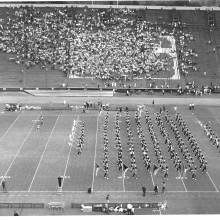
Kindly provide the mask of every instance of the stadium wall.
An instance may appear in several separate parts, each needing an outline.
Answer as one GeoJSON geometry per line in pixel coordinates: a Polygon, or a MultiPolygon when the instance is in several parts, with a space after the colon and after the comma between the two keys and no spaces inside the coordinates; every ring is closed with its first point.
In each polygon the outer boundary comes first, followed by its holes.
{"type": "MultiPolygon", "coordinates": [[[[20,1],[20,3],[24,3],[33,4],[33,2],[37,4],[51,4],[55,3],[60,4],[73,4],[71,3],[78,4],[97,5],[97,4],[102,5],[113,5],[111,6],[118,5],[141,5],[145,6],[149,5],[162,6],[220,6],[220,0],[147,0],[143,1],[123,0],[114,0],[110,1],[104,0],[88,0],[88,1],[20,1]]],[[[0,3],[4,4],[9,2],[12,3],[17,3],[16,1],[12,1],[8,0],[10,1],[3,1],[0,3]]]]}

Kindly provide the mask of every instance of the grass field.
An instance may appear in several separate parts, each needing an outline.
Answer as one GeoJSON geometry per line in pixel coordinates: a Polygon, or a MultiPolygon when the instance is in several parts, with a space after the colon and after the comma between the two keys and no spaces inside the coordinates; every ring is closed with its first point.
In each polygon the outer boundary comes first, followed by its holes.
{"type": "MultiPolygon", "coordinates": [[[[24,112],[6,113],[0,114],[0,153],[1,157],[0,164],[0,176],[11,176],[6,182],[7,189],[11,194],[20,193],[33,195],[55,193],[57,189],[57,178],[59,175],[70,176],[70,178],[65,179],[63,185],[63,193],[67,195],[70,194],[82,195],[81,200],[85,197],[85,193],[89,187],[93,187],[94,197],[90,196],[90,201],[95,201],[95,195],[101,195],[104,197],[109,192],[117,202],[124,201],[125,198],[138,202],[144,201],[141,195],[141,187],[145,185],[152,201],[158,200],[157,196],[152,197],[153,185],[157,183],[161,187],[162,178],[160,172],[156,177],[145,171],[134,118],[134,112],[130,111],[131,119],[131,126],[134,137],[135,149],[135,155],[138,168],[138,179],[130,177],[124,181],[119,178],[122,174],[118,171],[116,163],[117,153],[114,143],[115,134],[114,123],[116,112],[110,112],[108,128],[109,146],[109,159],[110,163],[109,174],[110,178],[108,180],[104,179],[102,171],[99,171],[97,178],[95,175],[95,163],[102,165],[103,155],[103,140],[102,135],[105,112],[90,111],[84,114],[80,112],[62,111],[49,111],[41,112],[44,116],[44,124],[38,132],[36,128],[36,121],[41,113],[40,111],[22,111],[24,112]],[[68,137],[74,120],[85,121],[85,145],[81,155],[77,156],[76,149],[68,146],[68,137]]],[[[205,135],[198,122],[199,121],[203,123],[209,121],[214,129],[217,135],[220,136],[220,115],[219,107],[212,107],[198,106],[194,115],[189,111],[186,106],[178,106],[177,111],[181,113],[189,126],[194,136],[197,140],[208,162],[208,172],[205,174],[198,174],[198,181],[193,181],[189,175],[183,180],[175,178],[179,175],[174,168],[173,164],[170,160],[167,148],[156,124],[154,120],[154,113],[158,111],[160,106],[147,106],[146,109],[150,112],[155,131],[159,139],[164,157],[169,166],[169,178],[167,184],[167,192],[161,198],[166,199],[170,198],[170,204],[178,198],[182,198],[179,201],[187,196],[197,195],[198,203],[201,195],[210,200],[219,196],[220,184],[220,155],[217,149],[213,147],[205,135]]],[[[120,119],[121,137],[123,149],[123,162],[129,166],[130,161],[128,149],[126,145],[127,141],[125,118],[125,113],[122,113],[120,119]]],[[[153,150],[153,146],[144,119],[144,111],[142,114],[142,123],[149,150],[149,154],[153,162],[156,160],[153,150]]],[[[213,204],[210,209],[203,210],[208,213],[219,212],[217,207],[213,210],[213,204]]],[[[186,211],[189,213],[193,212],[198,213],[201,211],[198,205],[198,209],[193,208],[186,211]]],[[[170,114],[174,113],[173,105],[168,107],[170,114]]],[[[205,202],[204,197],[200,201],[205,202]]],[[[172,132],[169,131],[172,139],[172,132]]],[[[172,207],[169,212],[172,214],[172,207]]]]}

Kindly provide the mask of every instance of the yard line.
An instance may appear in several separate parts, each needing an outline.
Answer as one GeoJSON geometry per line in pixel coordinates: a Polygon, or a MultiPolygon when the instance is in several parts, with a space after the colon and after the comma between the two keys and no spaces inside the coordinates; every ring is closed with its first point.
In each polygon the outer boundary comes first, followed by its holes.
{"type": "MultiPolygon", "coordinates": [[[[8,168],[5,173],[4,176],[8,176],[7,175],[12,166],[14,162],[21,150],[24,144],[32,131],[33,127],[34,129],[34,123],[31,128],[25,137],[22,143],[14,156],[14,157],[8,168]]],[[[3,180],[5,179],[3,177],[0,183],[1,186],[3,180]]]]}
{"type": "MultiPolygon", "coordinates": [[[[187,189],[185,184],[183,180],[183,178],[180,178],[182,182],[185,190],[187,193],[187,189]]],[[[180,171],[179,170],[180,177],[181,177],[180,171]]]]}
{"type": "Polygon", "coordinates": [[[21,114],[18,114],[16,118],[11,124],[3,135],[0,137],[0,141],[6,136],[9,131],[14,125],[19,118],[21,114]]]}
{"type": "Polygon", "coordinates": [[[31,188],[34,181],[36,175],[40,166],[42,160],[45,152],[47,148],[49,142],[55,128],[58,120],[60,116],[59,114],[52,129],[49,137],[45,146],[43,153],[42,152],[41,157],[37,167],[34,174],[33,178],[29,187],[28,191],[30,191],[31,188]]]}
{"type": "Polygon", "coordinates": [[[98,126],[99,118],[101,114],[102,111],[101,110],[97,118],[97,124],[96,133],[95,148],[94,157],[93,172],[92,187],[91,188],[93,192],[94,183],[95,175],[95,170],[96,156],[97,141],[98,131],[98,126]]]}
{"type": "Polygon", "coordinates": [[[206,172],[208,176],[214,187],[217,193],[218,192],[220,191],[218,189],[211,177],[208,172],[206,172]]]}
{"type": "MultiPolygon", "coordinates": [[[[69,149],[69,151],[66,163],[63,176],[62,187],[63,187],[65,179],[67,169],[70,157],[71,151],[73,147],[73,145],[71,145],[69,149]]],[[[73,138],[74,138],[76,133],[76,129],[75,127],[74,132],[73,138]]],[[[80,120],[79,119],[79,116],[78,114],[76,121],[80,120]]]]}
{"type": "Polygon", "coordinates": [[[154,187],[155,185],[153,178],[152,172],[150,172],[151,177],[153,185],[154,187]]]}
{"type": "Polygon", "coordinates": [[[125,179],[126,175],[125,177],[125,171],[122,171],[122,175],[123,183],[123,192],[127,191],[125,189],[125,179]]]}
{"type": "MultiPolygon", "coordinates": [[[[167,191],[164,193],[181,193],[186,194],[197,193],[201,194],[202,193],[220,193],[216,191],[186,191],[188,192],[184,191],[167,191]]],[[[57,190],[53,190],[51,191],[10,191],[10,193],[29,193],[27,194],[36,193],[53,193],[57,192],[57,190]]],[[[124,191],[126,192],[122,191],[93,191],[93,193],[140,193],[143,191],[124,191]]],[[[61,191],[64,193],[87,193],[87,191],[61,191]]],[[[154,193],[154,191],[146,191],[146,193],[154,193]]],[[[7,195],[8,196],[11,194],[7,195]]]]}

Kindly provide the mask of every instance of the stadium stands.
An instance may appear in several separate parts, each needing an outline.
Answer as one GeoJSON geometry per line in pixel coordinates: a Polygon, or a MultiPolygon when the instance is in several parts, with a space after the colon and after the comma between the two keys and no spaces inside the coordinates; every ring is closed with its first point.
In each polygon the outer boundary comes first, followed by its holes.
{"type": "MultiPolygon", "coordinates": [[[[121,81],[127,84],[133,84],[134,79],[163,78],[169,79],[173,74],[173,58],[168,54],[156,54],[156,48],[160,48],[164,44],[161,36],[171,35],[175,37],[180,71],[182,76],[190,80],[196,79],[206,71],[208,77],[215,76],[218,74],[218,66],[210,65],[213,61],[213,57],[217,59],[215,54],[211,51],[205,64],[203,61],[205,50],[200,50],[201,46],[205,47],[212,33],[213,37],[210,42],[214,45],[218,44],[217,30],[213,30],[213,32],[205,34],[206,39],[201,39],[201,33],[209,30],[208,25],[212,20],[218,28],[218,12],[192,11],[168,10],[118,9],[105,9],[85,8],[61,7],[57,8],[41,7],[19,7],[17,8],[6,8],[1,16],[1,48],[5,55],[1,53],[5,68],[9,61],[13,67],[7,75],[0,75],[3,81],[7,79],[9,84],[13,84],[17,79],[17,84],[30,85],[43,84],[43,86],[49,86],[53,84],[59,86],[64,82],[69,84],[81,81],[91,81],[91,78],[101,81],[100,84],[112,82],[117,82],[117,87],[121,81]],[[34,72],[39,72],[39,76],[34,80],[34,72]],[[202,25],[202,29],[198,29],[198,25],[202,25]],[[211,66],[207,71],[207,65],[211,66]],[[68,37],[63,38],[66,33],[68,37]]],[[[7,73],[7,68],[2,71],[7,73]]],[[[144,84],[149,86],[149,81],[144,84]]],[[[137,84],[141,83],[141,79],[137,84]]]]}

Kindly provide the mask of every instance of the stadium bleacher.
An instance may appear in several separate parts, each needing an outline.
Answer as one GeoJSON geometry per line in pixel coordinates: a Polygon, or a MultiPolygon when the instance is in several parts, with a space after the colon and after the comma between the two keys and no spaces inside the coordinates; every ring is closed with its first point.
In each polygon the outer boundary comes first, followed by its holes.
{"type": "MultiPolygon", "coordinates": [[[[180,26],[176,26],[177,32],[182,29],[184,34],[192,33],[195,39],[191,42],[187,41],[184,45],[188,45],[190,49],[195,50],[195,53],[198,53],[198,57],[194,58],[184,58],[184,60],[192,60],[193,63],[196,63],[196,71],[189,69],[186,77],[182,76],[182,81],[194,81],[201,85],[203,81],[205,85],[209,85],[215,77],[215,83],[218,83],[219,68],[218,59],[219,61],[218,48],[219,44],[218,39],[219,26],[218,22],[219,12],[217,11],[210,12],[203,10],[202,11],[189,9],[190,10],[158,10],[148,9],[147,11],[143,9],[137,9],[121,13],[126,17],[127,21],[134,19],[139,20],[140,24],[145,21],[150,22],[151,29],[156,24],[169,32],[176,29],[172,26],[180,20],[180,26]],[[210,18],[215,18],[215,22],[216,28],[210,32],[208,23],[210,18]],[[213,48],[216,47],[216,53],[213,53],[213,48]],[[209,39],[212,43],[207,46],[209,39]],[[210,48],[210,50],[205,49],[203,48],[210,48]],[[206,74],[204,77],[204,71],[206,74]]],[[[49,65],[48,67],[44,68],[45,61],[41,61],[41,65],[37,65],[32,67],[25,67],[25,63],[31,63],[30,58],[23,61],[23,65],[14,64],[14,60],[20,62],[21,58],[9,61],[10,58],[14,56],[12,52],[5,53],[1,52],[0,56],[2,56],[0,68],[0,75],[1,83],[8,87],[30,87],[34,86],[43,87],[60,87],[63,83],[69,86],[81,85],[82,86],[87,83],[96,87],[97,85],[104,86],[110,81],[110,85],[114,78],[109,79],[105,77],[105,74],[103,79],[97,79],[97,75],[95,75],[94,80],[86,79],[72,78],[73,72],[56,69],[52,70],[49,65]]],[[[36,5],[35,13],[45,13],[48,25],[50,21],[49,14],[51,13],[58,17],[56,18],[63,19],[67,23],[69,18],[65,18],[65,13],[70,14],[72,12],[76,13],[74,8],[68,8],[64,9],[61,7],[55,11],[54,8],[39,7],[36,5]]],[[[93,14],[105,13],[98,19],[108,19],[108,15],[109,11],[117,20],[117,10],[124,11],[120,9],[109,10],[107,9],[103,9],[77,8],[77,16],[84,16],[85,19],[93,14]]],[[[27,8],[14,9],[6,8],[1,5],[0,11],[1,9],[2,24],[6,23],[6,18],[12,16],[12,23],[16,16],[16,13],[25,13],[26,18],[31,15],[30,13],[32,9],[26,11],[27,8]]],[[[179,82],[169,80],[169,75],[162,73],[156,74],[156,82],[165,76],[170,83],[177,85],[179,82]]],[[[143,84],[143,80],[140,80],[134,83],[130,79],[121,83],[123,84],[140,87],[139,85],[143,84]]],[[[147,78],[144,86],[149,87],[153,80],[147,80],[147,78]]],[[[148,74],[152,77],[155,73],[154,70],[148,74]]],[[[30,44],[23,38],[24,44],[22,45],[30,44]]],[[[26,27],[33,28],[28,22],[26,27]]],[[[47,25],[47,29],[49,30],[51,26],[47,25]]],[[[21,51],[16,55],[21,56],[21,51]]],[[[5,45],[5,39],[1,42],[5,45]]],[[[180,50],[176,53],[180,56],[180,50]]],[[[117,87],[121,86],[117,81],[117,87]]],[[[43,20],[38,22],[43,24],[42,23],[43,20]]],[[[178,39],[178,35],[174,37],[178,39]]],[[[137,74],[141,74],[139,70],[137,74]]],[[[77,75],[75,71],[73,75],[77,75]]],[[[47,37],[43,35],[40,37],[47,37]]],[[[48,44],[47,49],[50,48],[48,44]]],[[[5,29],[3,24],[2,28],[5,29]]],[[[35,19],[34,17],[30,19],[35,19]]],[[[12,39],[14,38],[12,34],[12,39]]]]}

